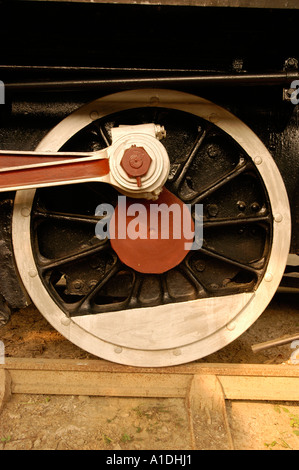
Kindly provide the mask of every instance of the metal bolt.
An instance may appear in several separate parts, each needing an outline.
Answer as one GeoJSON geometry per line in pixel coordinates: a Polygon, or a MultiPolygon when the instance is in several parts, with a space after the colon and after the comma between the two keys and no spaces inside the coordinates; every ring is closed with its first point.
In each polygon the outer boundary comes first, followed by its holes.
{"type": "Polygon", "coordinates": [[[243,62],[244,62],[242,58],[237,58],[233,60],[232,66],[233,70],[237,72],[241,72],[243,68],[243,62]]]}
{"type": "Polygon", "coordinates": [[[88,285],[91,289],[92,288],[96,286],[98,281],[96,280],[91,280],[88,285]]]}
{"type": "Polygon", "coordinates": [[[153,105],[154,106],[159,104],[160,100],[158,96],[154,96],[152,97],[151,97],[149,101],[151,105],[153,105]]]}
{"type": "Polygon", "coordinates": [[[269,272],[266,273],[264,278],[266,282],[271,282],[273,279],[273,275],[269,272]]]}
{"type": "Polygon", "coordinates": [[[243,201],[238,201],[237,204],[239,210],[243,212],[244,210],[245,212],[246,207],[246,203],[243,201]]]}
{"type": "Polygon", "coordinates": [[[90,118],[93,120],[95,120],[99,118],[99,115],[97,111],[95,110],[90,113],[90,118]]]}
{"type": "Polygon", "coordinates": [[[215,147],[212,143],[211,145],[209,145],[207,150],[208,154],[211,158],[214,158],[218,155],[219,151],[219,150],[216,145],[215,147]]]}
{"type": "Polygon", "coordinates": [[[70,318],[69,318],[65,316],[65,318],[64,316],[61,320],[61,324],[65,326],[68,326],[69,325],[71,321],[70,318]]]}
{"type": "Polygon", "coordinates": [[[214,283],[211,283],[209,286],[210,289],[218,289],[219,288],[218,284],[214,283]]]}
{"type": "Polygon", "coordinates": [[[79,290],[82,286],[83,284],[81,280],[77,280],[73,282],[73,287],[77,290],[79,290]]]}
{"type": "Polygon", "coordinates": [[[205,263],[200,260],[197,260],[194,264],[195,269],[200,272],[204,271],[205,267],[205,263]]]}
{"type": "Polygon", "coordinates": [[[118,354],[122,353],[122,349],[123,351],[122,347],[115,347],[114,350],[114,352],[118,354]]]}
{"type": "Polygon", "coordinates": [[[181,349],[175,349],[174,351],[173,349],[173,354],[176,356],[180,356],[182,353],[181,349]]]}
{"type": "Polygon", "coordinates": [[[262,158],[260,156],[256,156],[254,159],[254,163],[257,165],[260,165],[262,162],[262,158]]]}
{"type": "Polygon", "coordinates": [[[22,216],[27,217],[29,216],[31,211],[30,212],[30,208],[26,207],[23,207],[21,210],[21,212],[22,216]]]}
{"type": "Polygon", "coordinates": [[[283,218],[281,214],[279,213],[278,213],[274,215],[274,218],[275,222],[279,223],[280,222],[284,219],[283,218]]]}
{"type": "Polygon", "coordinates": [[[219,117],[216,113],[212,113],[208,118],[210,122],[215,123],[217,123],[219,121],[219,117]]]}
{"type": "Polygon", "coordinates": [[[32,278],[37,276],[37,271],[34,269],[30,269],[28,273],[31,278],[32,276],[32,278]]]}
{"type": "Polygon", "coordinates": [[[211,217],[215,217],[218,213],[218,206],[215,204],[209,204],[207,210],[208,208],[208,212],[211,217]]]}
{"type": "Polygon", "coordinates": [[[296,58],[292,57],[286,60],[284,64],[284,69],[298,69],[298,60],[296,58]]]}
{"type": "Polygon", "coordinates": [[[226,325],[226,327],[229,331],[233,331],[236,327],[236,322],[234,321],[231,322],[226,325]]]}
{"type": "Polygon", "coordinates": [[[258,203],[256,202],[254,202],[251,206],[252,211],[257,212],[260,210],[260,207],[258,203]]]}

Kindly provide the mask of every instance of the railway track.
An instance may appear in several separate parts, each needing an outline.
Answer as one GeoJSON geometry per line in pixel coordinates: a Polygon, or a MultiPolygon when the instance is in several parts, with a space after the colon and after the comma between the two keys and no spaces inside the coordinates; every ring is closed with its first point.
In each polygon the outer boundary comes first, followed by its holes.
{"type": "Polygon", "coordinates": [[[293,364],[274,365],[258,364],[224,364],[196,363],[180,366],[160,368],[138,368],[119,365],[100,360],[85,360],[9,358],[0,367],[0,407],[2,411],[13,395],[61,395],[105,397],[184,398],[187,413],[192,450],[203,449],[234,450],[234,443],[227,413],[227,402],[239,401],[260,402],[299,402],[299,367],[293,364]]]}

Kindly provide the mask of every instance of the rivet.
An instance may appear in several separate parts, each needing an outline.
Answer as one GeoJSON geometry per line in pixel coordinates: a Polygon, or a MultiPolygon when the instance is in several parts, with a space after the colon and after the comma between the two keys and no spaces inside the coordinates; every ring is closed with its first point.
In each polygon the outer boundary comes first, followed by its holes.
{"type": "Polygon", "coordinates": [[[219,150],[216,145],[210,144],[207,149],[207,154],[208,152],[209,157],[213,158],[217,157],[219,153],[219,150]]]}
{"type": "Polygon", "coordinates": [[[28,273],[31,278],[32,276],[32,278],[37,276],[37,271],[34,269],[30,269],[28,273]]]}
{"type": "Polygon", "coordinates": [[[180,356],[182,353],[181,349],[175,349],[173,352],[174,355],[176,356],[180,356]]]}
{"type": "Polygon", "coordinates": [[[61,320],[61,324],[65,326],[68,326],[69,325],[71,321],[70,318],[69,318],[65,316],[65,318],[64,316],[61,320]]]}
{"type": "Polygon", "coordinates": [[[83,284],[81,280],[75,280],[73,284],[73,286],[76,290],[80,290],[78,289],[82,288],[83,284]]]}
{"type": "Polygon", "coordinates": [[[258,212],[260,209],[260,207],[258,203],[256,202],[254,202],[251,206],[251,210],[254,212],[258,212]]]}
{"type": "Polygon", "coordinates": [[[122,347],[115,347],[114,350],[114,352],[118,354],[122,353],[122,349],[123,351],[122,347]]]}
{"type": "Polygon", "coordinates": [[[273,275],[269,272],[266,273],[264,278],[266,282],[271,282],[273,278],[273,275]]]}
{"type": "Polygon", "coordinates": [[[152,106],[159,104],[160,100],[158,96],[152,96],[149,101],[151,105],[154,105],[152,106]]]}
{"type": "Polygon", "coordinates": [[[256,156],[254,159],[254,163],[257,165],[260,165],[261,164],[263,160],[262,159],[260,156],[256,156]]]}
{"type": "Polygon", "coordinates": [[[281,214],[279,213],[278,213],[274,215],[274,218],[275,222],[279,223],[280,222],[284,219],[283,218],[281,214]]]}
{"type": "Polygon", "coordinates": [[[246,207],[246,203],[243,201],[238,201],[237,204],[239,210],[243,212],[244,210],[245,212],[246,207]]]}
{"type": "Polygon", "coordinates": [[[90,288],[93,288],[97,285],[98,281],[96,280],[91,280],[88,285],[90,288]]]}
{"type": "Polygon", "coordinates": [[[31,211],[30,212],[30,208],[26,207],[23,207],[21,210],[21,212],[22,216],[27,217],[29,216],[31,211]]]}
{"type": "Polygon", "coordinates": [[[209,286],[209,288],[214,289],[218,289],[219,287],[219,285],[215,283],[211,283],[209,286]]]}
{"type": "Polygon", "coordinates": [[[196,270],[196,271],[201,272],[203,272],[205,268],[205,263],[203,261],[199,260],[197,260],[196,262],[195,260],[194,266],[196,270]]]}
{"type": "Polygon", "coordinates": [[[216,217],[216,214],[217,216],[219,210],[217,205],[215,204],[209,204],[207,208],[208,212],[211,217],[216,217]]]}
{"type": "Polygon", "coordinates": [[[219,117],[216,113],[212,113],[208,118],[210,122],[215,123],[217,123],[219,121],[219,117]]]}
{"type": "Polygon", "coordinates": [[[230,331],[234,330],[236,327],[236,322],[234,321],[231,322],[226,325],[226,328],[230,331]]]}
{"type": "Polygon", "coordinates": [[[97,111],[95,110],[90,113],[90,118],[93,120],[95,120],[99,118],[99,115],[97,111]]]}

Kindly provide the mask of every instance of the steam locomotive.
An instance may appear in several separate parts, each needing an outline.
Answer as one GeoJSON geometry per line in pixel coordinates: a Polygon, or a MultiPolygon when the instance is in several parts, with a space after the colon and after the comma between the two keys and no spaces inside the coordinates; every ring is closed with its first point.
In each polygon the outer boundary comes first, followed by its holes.
{"type": "Polygon", "coordinates": [[[155,367],[185,363],[204,357],[226,346],[247,330],[263,312],[279,288],[296,288],[297,259],[299,251],[299,202],[297,189],[299,180],[299,83],[297,29],[299,14],[299,1],[216,0],[122,1],[18,1],[0,2],[1,27],[0,104],[0,315],[2,325],[8,322],[12,312],[33,303],[55,329],[79,347],[99,357],[122,364],[155,367]],[[186,236],[164,235],[161,225],[164,218],[169,229],[174,218],[171,206],[179,207],[193,230],[191,240],[186,236]],[[123,204],[127,213],[118,226],[127,233],[111,237],[112,225],[123,204]],[[142,231],[151,211],[158,208],[161,224],[142,231]],[[129,227],[134,228],[132,237],[127,236],[129,227]],[[99,238],[98,229],[106,235],[99,238]]]}

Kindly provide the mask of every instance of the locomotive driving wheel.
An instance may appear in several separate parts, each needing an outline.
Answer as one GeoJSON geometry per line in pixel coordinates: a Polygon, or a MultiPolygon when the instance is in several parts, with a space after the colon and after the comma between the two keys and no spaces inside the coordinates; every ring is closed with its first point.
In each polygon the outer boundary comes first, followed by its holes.
{"type": "Polygon", "coordinates": [[[188,251],[183,259],[163,272],[148,272],[125,263],[109,239],[98,239],[95,229],[102,219],[95,210],[101,204],[117,205],[119,192],[109,184],[91,182],[38,189],[21,190],[16,193],[13,217],[13,247],[20,276],[34,304],[55,329],[79,347],[101,358],[128,365],[156,367],[186,363],[206,356],[224,347],[248,329],[264,310],[276,291],[284,271],[290,244],[290,211],[284,183],[270,154],[254,133],[237,118],[222,108],[204,99],[189,94],[167,90],[137,90],[118,93],[98,99],[74,112],[57,125],[39,144],[38,151],[96,151],[111,145],[111,129],[118,126],[154,123],[164,126],[167,134],[163,142],[169,156],[170,168],[165,190],[191,209],[192,218],[196,219],[195,206],[202,204],[203,244],[188,251]]]}

